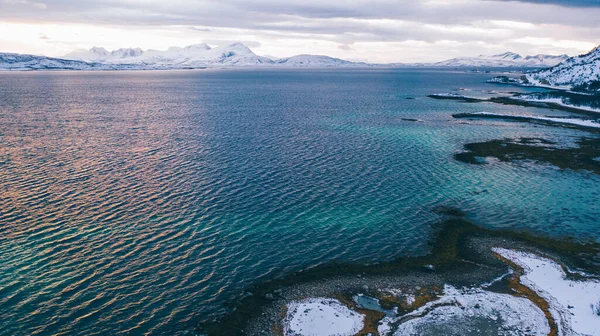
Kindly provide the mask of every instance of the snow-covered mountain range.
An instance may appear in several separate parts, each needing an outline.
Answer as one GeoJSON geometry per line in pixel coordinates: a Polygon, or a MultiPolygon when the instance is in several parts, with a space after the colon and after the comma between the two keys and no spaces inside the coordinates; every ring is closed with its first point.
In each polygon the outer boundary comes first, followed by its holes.
{"type": "Polygon", "coordinates": [[[600,45],[586,54],[570,58],[565,61],[553,67],[535,72],[527,73],[526,77],[530,84],[541,86],[548,86],[568,89],[572,89],[578,86],[583,90],[600,91],[600,45]]]}
{"type": "Polygon", "coordinates": [[[100,70],[109,69],[105,65],[97,63],[90,63],[79,61],[54,58],[24,54],[0,53],[0,70],[96,70],[96,69],[100,70]]]}
{"type": "Polygon", "coordinates": [[[360,65],[368,66],[364,63],[356,63],[326,56],[314,55],[301,55],[280,59],[274,59],[257,55],[241,42],[213,48],[203,43],[184,47],[172,47],[165,51],[153,50],[144,51],[140,49],[121,49],[110,52],[103,48],[96,47],[89,50],[79,50],[66,55],[62,58],[88,62],[101,62],[105,64],[116,65],[128,64],[148,68],[195,68],[229,66],[276,66],[309,67],[354,66],[360,65]]]}
{"type": "Polygon", "coordinates": [[[213,48],[203,43],[184,47],[172,47],[166,50],[143,50],[139,48],[128,48],[109,51],[100,47],[95,47],[89,50],[78,50],[70,53],[60,58],[51,58],[42,56],[9,54],[0,54],[0,69],[17,70],[31,70],[54,69],[80,70],[161,69],[184,69],[230,67],[376,67],[398,67],[419,66],[442,67],[547,67],[554,66],[569,57],[565,55],[553,56],[549,55],[523,56],[512,53],[505,53],[500,55],[457,58],[435,63],[405,64],[373,64],[349,61],[333,57],[317,55],[299,55],[280,59],[276,59],[257,55],[249,48],[240,42],[213,48]]]}
{"type": "Polygon", "coordinates": [[[89,62],[101,62],[106,64],[119,65],[126,64],[139,66],[145,68],[198,68],[216,66],[257,66],[275,63],[271,59],[254,54],[248,47],[241,43],[234,43],[229,45],[212,48],[206,44],[199,44],[188,46],[183,48],[177,47],[172,47],[165,51],[153,50],[144,51],[138,48],[134,49],[121,49],[110,52],[103,48],[95,47],[89,50],[79,50],[63,56],[63,58],[89,62]]]}
{"type": "Polygon", "coordinates": [[[431,66],[450,67],[549,67],[554,66],[564,61],[570,57],[567,55],[546,55],[522,56],[518,54],[510,52],[507,52],[502,54],[488,56],[486,55],[481,55],[477,57],[464,57],[456,58],[431,64],[431,66]]]}
{"type": "Polygon", "coordinates": [[[292,67],[300,67],[304,66],[308,67],[347,66],[371,66],[371,64],[364,63],[360,62],[353,62],[327,56],[317,55],[308,55],[304,54],[302,55],[298,55],[286,58],[278,59],[274,61],[276,65],[280,65],[292,67]]]}

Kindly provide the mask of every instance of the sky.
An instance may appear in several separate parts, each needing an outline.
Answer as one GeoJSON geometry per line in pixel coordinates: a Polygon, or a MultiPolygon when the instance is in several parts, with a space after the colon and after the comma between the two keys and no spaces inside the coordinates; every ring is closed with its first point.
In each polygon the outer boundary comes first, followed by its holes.
{"type": "Polygon", "coordinates": [[[235,42],[243,42],[260,56],[286,57],[298,54],[322,54],[349,60],[381,63],[404,62],[432,62],[456,57],[495,54],[511,51],[524,55],[543,54],[582,54],[600,44],[600,0],[336,0],[259,0],[255,1],[235,0],[205,1],[201,0],[0,0],[0,52],[26,53],[59,57],[77,49],[87,49],[97,46],[110,50],[129,47],[164,50],[171,46],[184,46],[205,42],[212,46],[235,42]]]}

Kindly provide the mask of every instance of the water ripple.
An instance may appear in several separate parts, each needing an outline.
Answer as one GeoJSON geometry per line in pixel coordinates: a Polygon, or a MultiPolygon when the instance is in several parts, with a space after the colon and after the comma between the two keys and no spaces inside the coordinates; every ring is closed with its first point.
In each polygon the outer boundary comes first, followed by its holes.
{"type": "MultiPolygon", "coordinates": [[[[333,260],[373,262],[426,251],[432,225],[441,217],[430,210],[440,205],[459,206],[475,219],[494,227],[519,227],[552,234],[599,237],[596,227],[600,211],[596,177],[529,165],[466,166],[451,159],[465,142],[512,136],[544,136],[567,140],[575,131],[506,123],[501,125],[464,125],[448,121],[452,112],[474,112],[475,106],[420,98],[432,92],[450,91],[455,87],[481,87],[487,75],[385,70],[349,71],[277,71],[66,73],[3,74],[0,78],[0,311],[0,335],[32,335],[173,334],[224,313],[224,305],[240,297],[245,287],[259,280],[320,265],[333,260]],[[409,123],[401,118],[421,118],[424,123],[409,123]],[[407,101],[404,96],[421,97],[407,101]]],[[[503,106],[488,106],[502,113],[503,106]]],[[[532,107],[527,113],[541,113],[532,107]]]]}

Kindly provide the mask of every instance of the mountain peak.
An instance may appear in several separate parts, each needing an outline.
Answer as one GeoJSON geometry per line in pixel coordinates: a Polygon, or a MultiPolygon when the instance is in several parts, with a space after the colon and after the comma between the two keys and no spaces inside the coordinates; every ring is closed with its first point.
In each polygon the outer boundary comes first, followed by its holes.
{"type": "Polygon", "coordinates": [[[553,66],[563,61],[568,58],[568,56],[540,55],[524,57],[514,52],[506,52],[501,54],[491,55],[481,55],[477,57],[461,57],[439,62],[432,64],[435,66],[442,66],[461,67],[465,66],[472,67],[548,67],[553,66]]]}
{"type": "Polygon", "coordinates": [[[598,54],[600,57],[600,45],[596,47],[591,50],[588,54],[589,55],[593,55],[598,54]]]}
{"type": "Polygon", "coordinates": [[[133,57],[137,57],[143,54],[143,50],[139,48],[121,48],[110,53],[112,57],[123,58],[133,57]]]}
{"type": "Polygon", "coordinates": [[[230,43],[227,47],[234,48],[246,48],[248,47],[241,42],[232,42],[234,43],[230,43]]]}
{"type": "Polygon", "coordinates": [[[511,59],[516,60],[522,58],[522,56],[516,53],[512,52],[505,52],[505,53],[494,55],[491,57],[506,59],[511,59]]]}
{"type": "Polygon", "coordinates": [[[95,53],[108,53],[108,52],[105,48],[101,47],[97,47],[96,46],[92,47],[89,51],[95,53]]]}
{"type": "Polygon", "coordinates": [[[231,51],[235,51],[247,53],[252,53],[252,51],[244,44],[240,42],[235,42],[222,47],[220,48],[231,51]]]}
{"type": "Polygon", "coordinates": [[[561,88],[573,89],[577,87],[587,90],[591,87],[593,83],[600,81],[600,45],[586,54],[569,58],[569,59],[553,67],[532,73],[526,75],[529,82],[535,85],[556,87],[561,88]],[[586,85],[589,88],[585,89],[586,85]]]}

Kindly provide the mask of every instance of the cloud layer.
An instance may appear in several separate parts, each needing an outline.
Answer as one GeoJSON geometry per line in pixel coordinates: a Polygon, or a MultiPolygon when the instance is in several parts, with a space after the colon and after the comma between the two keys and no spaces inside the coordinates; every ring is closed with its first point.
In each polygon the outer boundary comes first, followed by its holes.
{"type": "Polygon", "coordinates": [[[285,56],[298,53],[321,53],[358,60],[381,62],[433,60],[457,56],[501,52],[509,50],[524,53],[580,53],[600,43],[600,2],[593,0],[522,0],[518,1],[498,0],[356,0],[332,2],[317,0],[292,0],[285,2],[274,0],[249,1],[237,0],[208,1],[172,0],[168,2],[155,0],[0,0],[0,24],[23,35],[23,39],[0,37],[0,45],[13,46],[14,51],[59,54],[75,47],[88,47],[102,43],[109,48],[136,46],[147,48],[165,48],[172,44],[189,44],[204,41],[215,44],[224,41],[240,40],[253,44],[257,53],[285,56]],[[31,30],[36,30],[37,39],[31,39],[31,30]]]}

